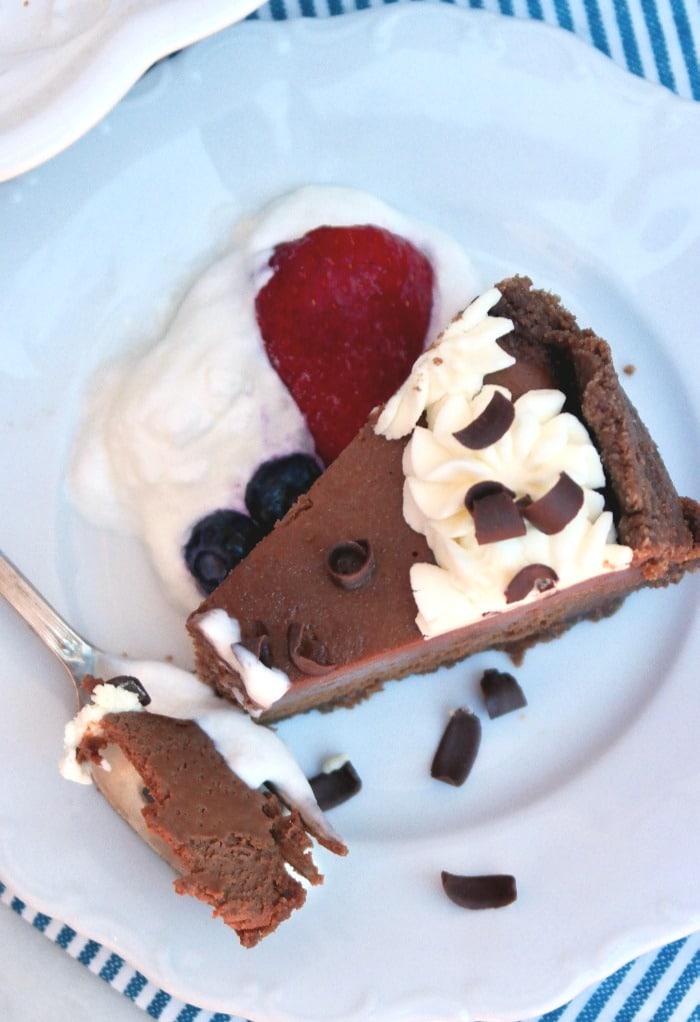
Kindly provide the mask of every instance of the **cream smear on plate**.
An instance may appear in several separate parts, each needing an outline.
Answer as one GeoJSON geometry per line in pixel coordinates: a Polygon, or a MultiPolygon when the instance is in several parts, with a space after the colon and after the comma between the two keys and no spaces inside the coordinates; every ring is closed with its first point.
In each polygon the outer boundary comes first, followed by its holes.
{"type": "Polygon", "coordinates": [[[397,212],[373,196],[357,190],[332,186],[308,186],[276,200],[236,228],[228,252],[202,273],[185,296],[163,337],[143,354],[103,366],[91,383],[68,471],[68,492],[77,509],[94,524],[137,536],[144,543],[172,601],[188,612],[202,599],[181,555],[193,525],[207,514],[222,507],[244,512],[244,489],[257,466],[269,458],[295,453],[314,454],[314,445],[301,412],[268,361],[255,316],[255,295],[271,274],[267,263],[275,245],[297,238],[319,225],[346,226],[371,223],[407,238],[430,258],[435,274],[433,312],[427,340],[429,344],[478,290],[475,268],[461,247],[443,232],[397,212]]]}

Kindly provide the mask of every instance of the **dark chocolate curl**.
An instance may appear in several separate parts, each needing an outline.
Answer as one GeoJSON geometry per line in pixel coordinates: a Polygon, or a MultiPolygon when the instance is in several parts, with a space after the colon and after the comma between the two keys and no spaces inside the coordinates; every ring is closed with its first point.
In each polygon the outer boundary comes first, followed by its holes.
{"type": "Polygon", "coordinates": [[[517,891],[515,877],[507,874],[499,874],[468,876],[455,874],[442,870],[441,875],[443,888],[449,899],[461,907],[475,910],[506,907],[517,899],[517,891]]]}
{"type": "Polygon", "coordinates": [[[461,786],[468,776],[474,764],[481,743],[481,722],[475,714],[467,709],[461,708],[454,711],[451,716],[436,750],[431,767],[431,777],[455,786],[461,786]]]}
{"type": "Polygon", "coordinates": [[[266,628],[262,622],[256,622],[256,628],[254,634],[243,640],[243,645],[257,657],[265,667],[272,667],[272,657],[269,638],[266,628]]]}
{"type": "Polygon", "coordinates": [[[472,450],[481,450],[497,442],[508,430],[512,424],[515,413],[513,403],[499,391],[495,391],[488,405],[470,424],[452,435],[463,445],[472,450]]]}
{"type": "Polygon", "coordinates": [[[551,589],[558,580],[558,576],[554,570],[547,565],[539,564],[530,564],[520,570],[510,581],[505,591],[506,603],[518,602],[523,599],[535,588],[541,592],[551,589]]]}
{"type": "Polygon", "coordinates": [[[347,759],[343,764],[333,770],[325,770],[310,779],[310,784],[319,806],[324,812],[343,803],[355,795],[361,790],[362,782],[351,762],[347,759]]]}
{"type": "Polygon", "coordinates": [[[335,585],[346,590],[353,590],[364,586],[371,578],[374,572],[375,564],[374,554],[368,540],[342,541],[335,545],[328,554],[327,563],[328,574],[335,585]]]}
{"type": "Polygon", "coordinates": [[[525,535],[526,529],[519,508],[514,499],[514,494],[500,483],[485,481],[470,487],[465,496],[465,505],[470,510],[474,520],[476,540],[480,544],[492,543],[525,535]]]}
{"type": "Polygon", "coordinates": [[[290,659],[295,666],[303,673],[312,676],[321,676],[333,670],[334,666],[326,661],[326,650],[324,645],[317,640],[309,626],[305,624],[291,623],[288,630],[288,647],[290,659]]]}
{"type": "Polygon", "coordinates": [[[584,492],[581,486],[563,471],[558,480],[550,490],[537,500],[531,502],[521,508],[521,513],[529,522],[546,535],[553,535],[563,530],[576,515],[583,505],[584,499],[584,492]]]}
{"type": "Polygon", "coordinates": [[[512,674],[489,668],[484,671],[480,684],[489,718],[493,719],[525,707],[528,703],[518,682],[512,674]]]}

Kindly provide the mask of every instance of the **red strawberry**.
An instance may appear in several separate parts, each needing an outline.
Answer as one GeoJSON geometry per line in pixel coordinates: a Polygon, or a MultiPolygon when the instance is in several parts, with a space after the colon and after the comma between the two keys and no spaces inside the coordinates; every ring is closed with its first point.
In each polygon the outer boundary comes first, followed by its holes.
{"type": "Polygon", "coordinates": [[[408,241],[379,227],[366,225],[349,227],[318,227],[297,240],[277,245],[269,262],[273,275],[256,296],[256,312],[267,355],[304,415],[322,461],[328,464],[344,449],[376,406],[387,400],[407,376],[414,362],[423,349],[432,309],[434,272],[428,259],[408,241]]]}

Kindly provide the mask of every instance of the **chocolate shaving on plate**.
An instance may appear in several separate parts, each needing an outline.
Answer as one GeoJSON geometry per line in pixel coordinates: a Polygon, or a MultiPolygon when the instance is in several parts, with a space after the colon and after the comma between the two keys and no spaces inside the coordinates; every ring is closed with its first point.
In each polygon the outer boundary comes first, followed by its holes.
{"type": "Polygon", "coordinates": [[[518,537],[525,534],[526,527],[521,515],[521,510],[515,501],[513,492],[498,482],[485,481],[474,485],[466,493],[464,503],[473,516],[477,542],[481,545],[518,537]]]}
{"type": "Polygon", "coordinates": [[[518,602],[523,599],[534,589],[543,592],[553,588],[558,579],[557,573],[549,566],[542,564],[530,564],[521,569],[510,581],[505,591],[506,603],[518,602]]]}
{"type": "Polygon", "coordinates": [[[471,876],[454,874],[443,870],[441,876],[443,888],[449,899],[461,907],[476,910],[505,907],[517,899],[517,891],[515,877],[508,874],[477,875],[471,876]]]}
{"type": "Polygon", "coordinates": [[[474,764],[481,743],[481,723],[478,717],[468,709],[460,708],[453,711],[436,750],[431,767],[431,777],[458,787],[465,782],[474,764]]]}
{"type": "Polygon", "coordinates": [[[513,675],[490,667],[483,672],[480,684],[489,718],[493,719],[523,708],[528,704],[522,689],[513,675]]]}
{"type": "Polygon", "coordinates": [[[269,636],[262,622],[257,622],[255,632],[251,637],[244,640],[243,645],[259,659],[264,666],[272,667],[272,657],[269,636]]]}
{"type": "Polygon", "coordinates": [[[332,671],[335,665],[327,662],[325,646],[317,640],[308,624],[291,623],[288,630],[288,648],[290,659],[295,666],[303,673],[312,676],[320,676],[332,671]]]}
{"type": "Polygon", "coordinates": [[[503,491],[514,499],[516,494],[500,482],[493,480],[483,480],[472,485],[466,492],[464,500],[465,507],[471,512],[473,509],[475,502],[489,496],[495,495],[503,491]]]}
{"type": "Polygon", "coordinates": [[[310,779],[310,784],[320,808],[324,811],[334,808],[353,797],[361,790],[362,782],[350,760],[346,760],[338,766],[331,769],[325,769],[310,779]]]}
{"type": "Polygon", "coordinates": [[[487,406],[469,425],[453,434],[456,440],[469,449],[474,450],[481,450],[495,443],[508,431],[514,419],[515,411],[512,402],[499,391],[495,391],[487,406]]]}
{"type": "Polygon", "coordinates": [[[553,535],[563,530],[576,515],[583,505],[584,495],[582,487],[563,471],[554,486],[541,497],[521,507],[521,513],[529,522],[546,535],[553,535]]]}

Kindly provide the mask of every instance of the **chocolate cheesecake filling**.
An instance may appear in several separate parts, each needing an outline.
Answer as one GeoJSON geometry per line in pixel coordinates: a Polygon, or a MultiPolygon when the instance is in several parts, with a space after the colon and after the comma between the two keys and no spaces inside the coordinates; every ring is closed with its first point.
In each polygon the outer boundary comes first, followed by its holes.
{"type": "Polygon", "coordinates": [[[460,786],[465,782],[473,767],[480,747],[482,731],[480,719],[473,712],[464,708],[459,708],[452,713],[436,750],[431,767],[431,777],[455,786],[460,786]]]}
{"type": "MultiPolygon", "coordinates": [[[[512,366],[487,374],[484,378],[484,384],[503,386],[511,392],[511,400],[514,402],[527,391],[538,389],[560,389],[549,367],[536,355],[531,358],[521,352],[512,366]]],[[[509,351],[507,346],[501,342],[500,346],[509,351]]]]}

